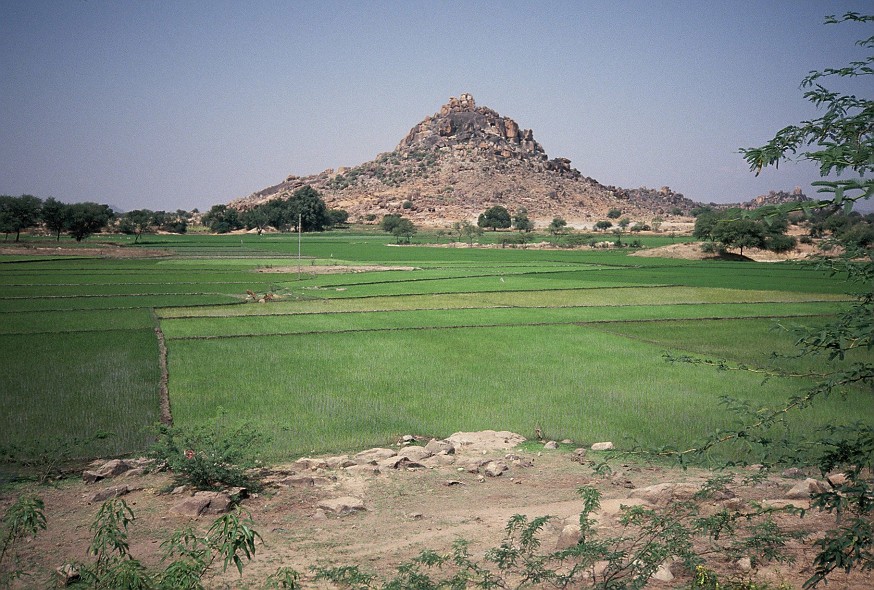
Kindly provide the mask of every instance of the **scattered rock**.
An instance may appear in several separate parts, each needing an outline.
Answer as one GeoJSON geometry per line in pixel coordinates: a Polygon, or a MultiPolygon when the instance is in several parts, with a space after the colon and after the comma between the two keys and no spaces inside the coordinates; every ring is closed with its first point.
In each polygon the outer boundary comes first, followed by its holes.
{"type": "Polygon", "coordinates": [[[354,455],[353,460],[360,465],[368,464],[375,465],[381,460],[393,457],[397,454],[395,450],[384,448],[373,448],[354,455]]]}
{"type": "Polygon", "coordinates": [[[552,450],[557,449],[559,448],[559,444],[555,441],[547,441],[549,442],[545,443],[543,448],[552,450]]]}
{"type": "Polygon", "coordinates": [[[326,464],[329,469],[336,469],[348,467],[357,464],[350,459],[348,455],[339,455],[341,456],[328,457],[324,459],[326,464]]]}
{"type": "Polygon", "coordinates": [[[425,449],[433,455],[444,454],[454,454],[456,449],[454,444],[447,440],[439,440],[433,439],[426,444],[425,449]]]}
{"type": "Polygon", "coordinates": [[[305,457],[297,460],[293,465],[296,470],[305,471],[313,471],[319,469],[324,469],[328,468],[328,464],[326,460],[322,459],[310,458],[305,457]]]}
{"type": "Polygon", "coordinates": [[[665,582],[669,582],[674,580],[674,576],[671,570],[671,562],[665,562],[660,564],[656,572],[652,575],[652,579],[665,582]]]}
{"type": "Polygon", "coordinates": [[[491,477],[498,477],[510,468],[502,461],[488,461],[483,468],[483,472],[487,475],[491,477]]]}
{"type": "Polygon", "coordinates": [[[133,490],[127,485],[119,485],[106,488],[93,493],[87,501],[91,503],[102,502],[111,498],[119,497],[127,494],[133,490]]]}
{"type": "Polygon", "coordinates": [[[83,480],[87,483],[94,483],[101,480],[117,476],[130,470],[139,467],[143,466],[138,463],[130,462],[125,460],[113,459],[97,465],[92,469],[83,472],[83,480]]]}
{"type": "Polygon", "coordinates": [[[356,464],[351,466],[344,468],[344,471],[350,474],[357,475],[377,475],[380,473],[380,469],[375,465],[371,465],[367,464],[363,465],[356,464]]]}
{"type": "Polygon", "coordinates": [[[318,507],[322,509],[327,513],[332,513],[341,516],[351,514],[355,512],[366,510],[363,500],[355,497],[347,496],[338,498],[325,500],[319,502],[318,507]]]}
{"type": "Polygon", "coordinates": [[[300,475],[298,476],[290,476],[276,482],[279,485],[287,487],[311,487],[315,486],[315,478],[311,476],[300,475]]]}
{"type": "Polygon", "coordinates": [[[398,451],[398,456],[408,459],[414,462],[418,462],[433,455],[426,447],[416,446],[408,446],[398,451]]]}
{"type": "Polygon", "coordinates": [[[229,495],[223,492],[200,491],[172,507],[171,512],[184,516],[195,517],[208,514],[213,515],[223,514],[230,511],[233,505],[233,501],[229,495]]]}
{"type": "Polygon", "coordinates": [[[847,483],[848,479],[846,473],[835,473],[827,476],[827,481],[826,483],[832,486],[841,486],[847,483]]]}
{"type": "Polygon", "coordinates": [[[561,443],[562,444],[569,445],[573,444],[573,440],[569,439],[564,439],[560,441],[561,443]]]}
{"type": "Polygon", "coordinates": [[[808,478],[794,486],[785,494],[785,498],[792,499],[810,499],[811,494],[820,493],[827,491],[827,485],[812,478],[808,478]]]}
{"type": "Polygon", "coordinates": [[[80,580],[80,571],[72,564],[67,563],[55,569],[58,585],[61,587],[67,587],[72,585],[80,580]]]}
{"type": "Polygon", "coordinates": [[[564,526],[561,531],[557,540],[555,550],[561,550],[575,546],[580,541],[581,535],[579,523],[569,523],[564,526]]]}
{"type": "Polygon", "coordinates": [[[457,450],[462,449],[466,452],[474,452],[502,450],[508,450],[517,446],[526,440],[525,437],[511,432],[505,431],[484,430],[479,432],[459,432],[455,433],[446,439],[454,445],[457,450]]]}
{"type": "Polygon", "coordinates": [[[751,558],[747,557],[744,557],[737,560],[736,564],[739,569],[744,572],[750,572],[752,569],[752,565],[751,558]]]}
{"type": "Polygon", "coordinates": [[[454,486],[461,486],[465,485],[463,481],[457,480],[447,480],[444,484],[444,485],[449,487],[454,486]]]}
{"type": "Polygon", "coordinates": [[[804,472],[798,468],[789,468],[784,470],[781,475],[786,478],[797,479],[805,476],[804,472]]]}
{"type": "Polygon", "coordinates": [[[526,468],[533,467],[534,462],[531,460],[512,453],[505,455],[504,460],[510,463],[514,467],[519,467],[526,468]]]}
{"type": "Polygon", "coordinates": [[[614,449],[614,444],[611,442],[599,442],[591,445],[591,450],[596,451],[601,451],[610,450],[614,449]]]}
{"type": "Polygon", "coordinates": [[[700,490],[697,485],[689,483],[663,483],[653,485],[635,490],[630,493],[629,497],[642,499],[651,504],[663,506],[673,501],[685,501],[690,499],[700,490]]]}

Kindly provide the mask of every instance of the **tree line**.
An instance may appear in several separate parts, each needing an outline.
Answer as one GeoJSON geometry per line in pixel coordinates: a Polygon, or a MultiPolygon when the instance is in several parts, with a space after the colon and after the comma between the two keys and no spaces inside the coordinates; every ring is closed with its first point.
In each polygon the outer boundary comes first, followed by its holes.
{"type": "Polygon", "coordinates": [[[326,229],[346,225],[349,216],[347,212],[341,209],[329,209],[319,193],[308,185],[297,190],[288,197],[273,199],[242,211],[226,205],[215,205],[202,218],[202,223],[216,233],[225,233],[244,228],[257,231],[259,235],[269,226],[281,231],[322,231],[326,229]]]}

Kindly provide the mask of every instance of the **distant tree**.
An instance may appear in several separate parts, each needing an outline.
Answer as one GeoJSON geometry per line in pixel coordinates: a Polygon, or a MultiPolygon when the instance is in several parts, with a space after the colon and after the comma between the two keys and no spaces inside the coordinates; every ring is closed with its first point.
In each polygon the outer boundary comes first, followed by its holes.
{"type": "Polygon", "coordinates": [[[621,209],[615,208],[608,210],[607,217],[610,219],[617,219],[621,217],[622,213],[621,209]]]}
{"type": "Polygon", "coordinates": [[[386,214],[383,218],[380,224],[380,228],[384,231],[391,234],[393,230],[398,224],[402,218],[402,216],[395,214],[386,214]]]}
{"type": "Polygon", "coordinates": [[[219,204],[213,206],[202,218],[204,225],[208,226],[213,233],[227,233],[242,228],[244,224],[240,221],[238,211],[223,204],[219,204]]]}
{"type": "Polygon", "coordinates": [[[603,231],[612,227],[613,225],[611,221],[602,220],[595,223],[593,227],[597,231],[603,231]]]}
{"type": "Polygon", "coordinates": [[[69,205],[69,215],[66,229],[74,239],[78,242],[100,231],[114,218],[114,214],[112,210],[109,206],[92,202],[83,202],[69,205]]]}
{"type": "Polygon", "coordinates": [[[269,225],[270,218],[267,209],[262,205],[257,206],[245,211],[240,214],[240,221],[244,224],[247,229],[253,229],[257,230],[257,234],[260,236],[265,228],[269,225]]]}
{"type": "Polygon", "coordinates": [[[328,226],[333,227],[344,226],[348,221],[349,217],[349,213],[342,209],[329,209],[327,212],[329,222],[328,226]]]}
{"type": "Polygon", "coordinates": [[[317,191],[307,184],[293,193],[288,201],[291,226],[296,232],[298,228],[298,219],[302,225],[302,231],[310,232],[315,231],[321,231],[330,224],[326,204],[317,191]]]}
{"type": "Polygon", "coordinates": [[[647,231],[651,229],[649,225],[648,225],[644,223],[638,222],[636,223],[630,227],[630,231],[633,232],[647,231]]]}
{"type": "Polygon", "coordinates": [[[631,221],[628,217],[626,217],[621,219],[618,223],[619,229],[620,227],[623,231],[624,230],[630,225],[631,221]]]}
{"type": "Polygon", "coordinates": [[[705,211],[700,211],[696,217],[693,232],[693,237],[702,240],[714,240],[713,232],[719,220],[723,217],[722,213],[710,209],[705,211]]]}
{"type": "Polygon", "coordinates": [[[751,219],[732,219],[717,223],[712,233],[713,240],[722,244],[725,249],[738,248],[742,256],[744,248],[757,248],[764,249],[766,245],[766,238],[767,234],[764,227],[761,223],[751,219]]]}
{"type": "Polygon", "coordinates": [[[454,232],[457,234],[459,239],[466,238],[469,244],[473,243],[474,238],[483,234],[483,229],[480,227],[471,223],[467,220],[463,220],[453,223],[452,227],[454,232]]]}
{"type": "Polygon", "coordinates": [[[528,213],[526,208],[522,207],[515,212],[513,219],[513,228],[521,232],[531,232],[534,228],[534,224],[529,218],[528,213]]]}
{"type": "Polygon", "coordinates": [[[567,226],[567,222],[561,217],[554,217],[548,228],[550,232],[554,235],[564,232],[567,226]]]}
{"type": "Polygon", "coordinates": [[[394,226],[390,232],[396,237],[397,243],[409,243],[413,235],[417,234],[417,229],[411,220],[402,217],[394,226]]]}
{"type": "Polygon", "coordinates": [[[21,231],[39,225],[42,203],[41,199],[31,195],[22,195],[18,197],[3,195],[0,199],[0,228],[6,234],[14,232],[16,236],[15,241],[19,241],[21,231]]]}
{"type": "Polygon", "coordinates": [[[41,213],[41,217],[46,229],[54,233],[56,237],[56,241],[59,241],[61,233],[65,228],[68,222],[69,210],[69,206],[49,196],[43,203],[41,213]]]}
{"type": "Polygon", "coordinates": [[[662,217],[658,216],[652,219],[650,223],[651,228],[655,232],[659,232],[662,224],[663,224],[664,220],[662,217]]]}
{"type": "Polygon", "coordinates": [[[511,216],[505,207],[497,205],[488,209],[478,217],[477,225],[482,228],[490,228],[494,231],[500,228],[503,229],[511,227],[511,216]]]}
{"type": "Polygon", "coordinates": [[[147,209],[139,209],[124,213],[121,218],[120,223],[120,230],[124,233],[135,235],[135,242],[136,244],[142,234],[152,231],[155,224],[155,212],[147,209]]]}

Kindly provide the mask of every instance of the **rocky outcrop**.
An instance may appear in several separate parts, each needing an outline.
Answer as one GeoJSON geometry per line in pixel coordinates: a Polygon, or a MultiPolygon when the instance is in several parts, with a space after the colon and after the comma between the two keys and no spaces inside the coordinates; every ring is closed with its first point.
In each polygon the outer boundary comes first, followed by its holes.
{"type": "Polygon", "coordinates": [[[287,196],[307,184],[321,193],[329,207],[346,209],[352,221],[378,220],[388,213],[400,213],[417,223],[435,226],[447,226],[462,219],[475,220],[482,211],[493,205],[502,205],[512,212],[524,208],[532,221],[544,227],[556,216],[564,217],[570,224],[582,224],[603,218],[609,210],[618,207],[636,220],[649,221],[653,215],[651,209],[672,209],[672,203],[657,203],[657,194],[646,200],[645,207],[611,187],[606,187],[585,176],[564,157],[550,158],[531,130],[487,107],[478,105],[470,93],[451,98],[436,112],[414,125],[393,151],[378,155],[375,159],[357,166],[339,167],[308,176],[290,175],[282,182],[232,202],[230,206],[245,209],[271,199],[287,196]]]}

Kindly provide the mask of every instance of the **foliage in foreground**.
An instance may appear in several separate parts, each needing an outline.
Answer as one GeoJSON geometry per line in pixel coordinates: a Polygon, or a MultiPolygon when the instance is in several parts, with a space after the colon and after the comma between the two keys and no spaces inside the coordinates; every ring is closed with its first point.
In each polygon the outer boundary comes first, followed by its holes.
{"type": "Polygon", "coordinates": [[[151,456],[166,463],[174,475],[177,484],[189,484],[198,489],[208,490],[223,487],[245,487],[253,491],[259,487],[257,480],[248,474],[247,470],[260,465],[255,449],[265,442],[265,437],[251,424],[230,425],[221,413],[210,423],[188,429],[163,425],[157,426],[157,439],[151,450],[151,456]]]}

